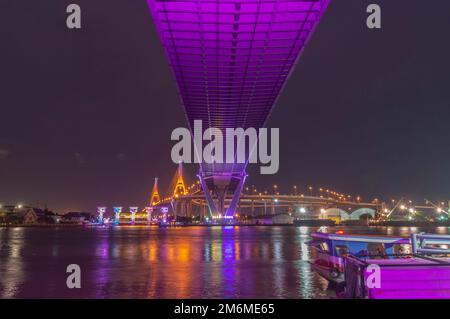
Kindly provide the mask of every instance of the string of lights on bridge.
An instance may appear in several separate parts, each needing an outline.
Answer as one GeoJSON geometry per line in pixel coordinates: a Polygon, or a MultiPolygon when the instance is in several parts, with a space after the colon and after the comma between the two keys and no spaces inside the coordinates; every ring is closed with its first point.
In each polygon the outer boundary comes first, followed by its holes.
{"type": "MultiPolygon", "coordinates": [[[[278,184],[273,184],[270,191],[266,189],[262,191],[258,189],[255,185],[249,185],[243,188],[243,196],[251,197],[254,201],[260,198],[263,202],[269,201],[277,205],[282,198],[284,202],[288,196],[289,200],[296,199],[300,201],[317,200],[319,199],[329,203],[330,202],[340,205],[360,205],[369,204],[373,207],[377,207],[380,219],[387,219],[395,212],[400,212],[408,214],[407,218],[411,220],[422,210],[433,211],[438,214],[444,214],[448,216],[450,211],[448,202],[441,201],[436,204],[426,199],[423,204],[415,203],[411,200],[402,198],[383,201],[377,198],[375,198],[368,202],[364,202],[364,199],[359,195],[352,195],[337,191],[331,188],[321,187],[316,187],[312,185],[308,185],[300,187],[296,184],[289,187],[290,191],[283,192],[278,184]]],[[[153,206],[161,203],[165,203],[202,194],[202,189],[199,180],[187,186],[184,180],[181,164],[177,170],[172,181],[169,191],[170,195],[160,199],[158,202],[152,202],[153,206]]],[[[306,213],[307,211],[303,205],[298,208],[299,213],[306,213]]],[[[321,213],[325,213],[329,206],[325,205],[319,209],[321,213]]],[[[349,206],[347,210],[352,210],[349,206]]],[[[154,198],[153,192],[151,197],[154,198]]]]}

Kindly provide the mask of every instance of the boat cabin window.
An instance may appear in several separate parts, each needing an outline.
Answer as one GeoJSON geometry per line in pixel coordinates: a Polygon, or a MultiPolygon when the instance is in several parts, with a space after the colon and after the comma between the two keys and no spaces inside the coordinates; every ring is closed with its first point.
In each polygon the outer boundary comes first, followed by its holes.
{"type": "Polygon", "coordinates": [[[388,257],[387,256],[384,246],[382,243],[368,243],[367,248],[369,257],[376,259],[380,259],[388,257]]]}
{"type": "Polygon", "coordinates": [[[394,245],[393,246],[393,251],[394,255],[398,255],[411,254],[411,250],[409,245],[403,244],[396,244],[394,245]]]}
{"type": "Polygon", "coordinates": [[[338,245],[335,247],[336,251],[336,255],[339,257],[348,255],[348,253],[349,251],[347,246],[342,245],[338,245]]]}

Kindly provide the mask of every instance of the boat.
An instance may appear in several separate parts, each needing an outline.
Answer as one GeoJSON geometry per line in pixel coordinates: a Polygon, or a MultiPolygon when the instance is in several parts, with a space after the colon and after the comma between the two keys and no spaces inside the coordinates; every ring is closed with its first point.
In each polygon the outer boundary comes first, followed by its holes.
{"type": "Polygon", "coordinates": [[[168,221],[164,222],[162,220],[159,224],[158,222],[158,227],[162,228],[171,227],[176,227],[187,226],[187,224],[182,222],[172,221],[168,221]]]}
{"type": "Polygon", "coordinates": [[[307,244],[312,248],[313,259],[310,263],[314,271],[329,281],[336,284],[341,284],[345,282],[344,273],[344,257],[349,255],[356,256],[370,256],[374,258],[398,258],[398,256],[405,255],[409,253],[411,249],[411,242],[409,238],[385,236],[367,235],[351,235],[345,234],[342,230],[335,233],[327,233],[317,232],[311,233],[312,240],[307,244]]]}
{"type": "Polygon", "coordinates": [[[412,234],[411,239],[412,253],[406,258],[375,259],[369,256],[358,257],[350,255],[344,257],[345,279],[345,289],[337,296],[343,298],[386,299],[450,299],[450,235],[426,234],[412,234]]]}

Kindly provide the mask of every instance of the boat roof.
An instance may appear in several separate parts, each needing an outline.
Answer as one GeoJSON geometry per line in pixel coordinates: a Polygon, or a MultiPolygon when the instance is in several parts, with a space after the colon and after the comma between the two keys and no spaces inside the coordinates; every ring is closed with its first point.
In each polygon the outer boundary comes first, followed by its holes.
{"type": "Polygon", "coordinates": [[[362,235],[342,234],[328,233],[314,232],[309,235],[313,238],[316,239],[332,240],[339,241],[363,242],[372,243],[389,243],[406,244],[410,244],[410,239],[403,237],[382,236],[376,235],[362,235]]]}

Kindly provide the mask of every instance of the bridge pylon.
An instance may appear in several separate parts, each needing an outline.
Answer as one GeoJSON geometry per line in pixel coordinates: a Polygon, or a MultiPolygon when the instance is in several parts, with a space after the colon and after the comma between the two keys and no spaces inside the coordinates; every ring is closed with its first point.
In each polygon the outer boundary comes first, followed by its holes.
{"type": "Polygon", "coordinates": [[[150,206],[154,206],[158,204],[161,200],[160,195],[158,189],[158,177],[155,177],[150,199],[150,206]]]}
{"type": "Polygon", "coordinates": [[[183,171],[182,162],[180,161],[176,172],[175,175],[175,181],[173,190],[172,197],[177,197],[180,195],[186,195],[187,193],[187,189],[184,182],[183,175],[183,171]]]}
{"type": "Polygon", "coordinates": [[[206,176],[200,172],[197,176],[198,177],[208,205],[211,218],[228,219],[232,219],[236,211],[245,181],[247,177],[246,173],[231,175],[233,174],[224,174],[220,175],[216,173],[216,175],[206,176]],[[225,205],[225,200],[227,195],[231,195],[231,199],[227,208],[225,205]],[[214,195],[216,195],[216,200],[214,200],[214,195]]]}

